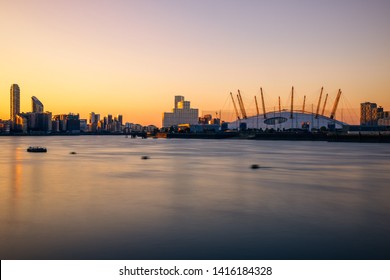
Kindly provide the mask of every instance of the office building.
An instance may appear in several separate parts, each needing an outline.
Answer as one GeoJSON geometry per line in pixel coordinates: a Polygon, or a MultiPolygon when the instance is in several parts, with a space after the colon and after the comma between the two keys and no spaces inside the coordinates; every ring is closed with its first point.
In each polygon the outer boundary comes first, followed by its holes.
{"type": "Polygon", "coordinates": [[[16,114],[14,118],[13,129],[13,131],[25,133],[27,133],[28,129],[28,119],[23,115],[25,114],[16,114]]]}
{"type": "Polygon", "coordinates": [[[53,120],[52,125],[52,130],[56,132],[78,133],[80,132],[80,121],[79,114],[76,114],[70,113],[68,114],[54,115],[52,119],[53,120]]]}
{"type": "Polygon", "coordinates": [[[96,123],[97,123],[96,118],[96,114],[94,112],[90,112],[89,115],[88,124],[91,124],[89,125],[96,123]]]}
{"type": "Polygon", "coordinates": [[[88,131],[87,120],[88,119],[80,119],[80,132],[86,132],[88,131]]]}
{"type": "Polygon", "coordinates": [[[30,112],[28,113],[21,113],[16,116],[20,117],[18,122],[16,123],[19,125],[17,130],[30,133],[50,133],[52,130],[52,114],[51,112],[39,113],[30,112]],[[23,124],[21,117],[26,123],[26,127],[21,128],[22,122],[23,124]]]}
{"type": "Polygon", "coordinates": [[[177,125],[182,124],[198,124],[198,109],[192,108],[190,106],[190,101],[185,101],[184,96],[175,96],[174,101],[174,107],[172,111],[173,112],[167,112],[163,113],[163,117],[162,124],[163,122],[163,127],[168,127],[177,125]]]}
{"type": "Polygon", "coordinates": [[[119,125],[123,125],[123,115],[118,114],[117,117],[117,121],[121,124],[119,125]]]}
{"type": "Polygon", "coordinates": [[[380,112],[381,117],[379,118],[378,119],[378,126],[390,126],[390,111],[384,111],[380,112]]]}

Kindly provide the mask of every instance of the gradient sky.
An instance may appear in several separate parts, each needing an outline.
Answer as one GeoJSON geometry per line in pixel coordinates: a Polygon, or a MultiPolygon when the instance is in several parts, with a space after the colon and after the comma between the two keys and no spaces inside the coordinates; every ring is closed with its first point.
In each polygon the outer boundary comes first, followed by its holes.
{"type": "Polygon", "coordinates": [[[161,126],[162,112],[172,110],[174,95],[182,95],[201,111],[233,110],[229,94],[240,89],[248,111],[255,113],[253,97],[259,94],[259,87],[263,87],[266,105],[270,110],[277,105],[277,98],[281,96],[283,106],[287,108],[291,86],[295,87],[296,107],[302,107],[303,94],[307,96],[307,107],[317,103],[321,85],[329,96],[328,111],[340,87],[343,93],[339,107],[352,111],[365,101],[376,102],[390,112],[390,0],[359,1],[327,0],[319,1],[299,0],[253,1],[209,0],[181,1],[81,0],[0,0],[0,118],[9,119],[9,90],[12,83],[18,83],[21,89],[21,111],[31,111],[31,96],[36,95],[52,114],[75,112],[85,119],[90,111],[102,114],[124,114],[124,121],[161,126]]]}

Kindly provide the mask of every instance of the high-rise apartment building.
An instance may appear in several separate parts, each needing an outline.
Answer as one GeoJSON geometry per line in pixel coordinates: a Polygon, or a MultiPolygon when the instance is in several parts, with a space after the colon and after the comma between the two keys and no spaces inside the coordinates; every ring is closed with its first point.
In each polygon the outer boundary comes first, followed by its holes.
{"type": "Polygon", "coordinates": [[[32,101],[32,112],[35,113],[43,113],[44,109],[44,105],[40,102],[38,98],[34,96],[31,97],[32,101]]]}
{"type": "Polygon", "coordinates": [[[10,118],[11,122],[15,123],[16,119],[16,115],[20,113],[20,89],[18,85],[17,84],[13,84],[10,89],[10,118]]]}
{"type": "Polygon", "coordinates": [[[192,108],[190,106],[190,101],[185,101],[183,96],[175,96],[175,103],[172,112],[165,112],[163,115],[163,127],[169,127],[174,125],[185,124],[198,124],[198,109],[192,108]]]}
{"type": "Polygon", "coordinates": [[[378,110],[377,105],[376,103],[364,102],[366,103],[361,103],[361,107],[360,124],[366,126],[374,126],[378,124],[378,110]]]}

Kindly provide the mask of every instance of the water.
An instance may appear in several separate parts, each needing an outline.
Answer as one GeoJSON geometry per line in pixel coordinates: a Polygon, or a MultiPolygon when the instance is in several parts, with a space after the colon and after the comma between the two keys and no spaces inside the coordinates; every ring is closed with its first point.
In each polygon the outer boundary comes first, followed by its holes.
{"type": "Polygon", "coordinates": [[[390,259],[390,146],[386,144],[229,140],[133,139],[117,136],[85,136],[59,137],[0,137],[0,259],[390,259]],[[48,153],[27,153],[26,148],[31,145],[41,145],[48,148],[48,153]],[[251,164],[260,164],[260,169],[250,169],[251,164]],[[151,159],[141,160],[142,155],[147,155],[151,159]]]}

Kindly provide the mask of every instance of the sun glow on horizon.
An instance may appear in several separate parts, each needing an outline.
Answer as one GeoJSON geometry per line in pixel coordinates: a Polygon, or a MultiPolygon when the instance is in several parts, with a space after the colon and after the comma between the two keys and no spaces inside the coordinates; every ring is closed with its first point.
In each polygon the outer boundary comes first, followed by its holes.
{"type": "Polygon", "coordinates": [[[358,114],[359,104],[370,100],[390,111],[390,58],[387,54],[390,47],[390,40],[388,36],[390,3],[383,1],[358,1],[353,4],[338,1],[298,4],[286,1],[276,3],[244,1],[188,1],[184,3],[173,1],[55,1],[39,0],[34,2],[21,0],[0,3],[0,29],[3,39],[0,62],[0,119],[9,119],[9,89],[12,83],[20,84],[21,92],[21,111],[31,111],[31,96],[37,96],[45,106],[45,110],[58,114],[73,112],[86,119],[91,111],[102,114],[123,115],[125,122],[160,125],[162,113],[171,111],[174,95],[184,95],[198,111],[233,111],[228,99],[230,91],[234,92],[240,87],[247,110],[255,114],[254,95],[259,98],[260,85],[265,91],[266,105],[271,111],[280,95],[287,108],[291,85],[297,90],[297,107],[301,106],[304,94],[308,97],[307,106],[316,105],[321,85],[329,94],[328,111],[340,87],[343,92],[338,111],[344,118],[348,110],[358,114]]]}

